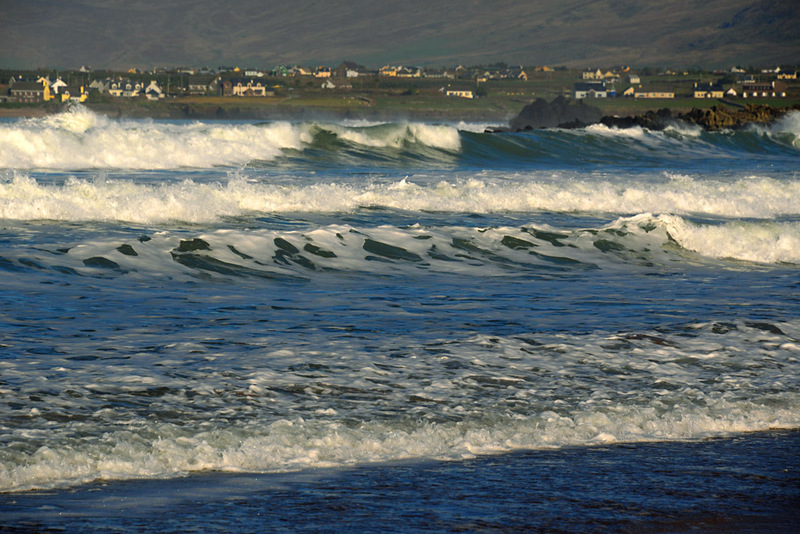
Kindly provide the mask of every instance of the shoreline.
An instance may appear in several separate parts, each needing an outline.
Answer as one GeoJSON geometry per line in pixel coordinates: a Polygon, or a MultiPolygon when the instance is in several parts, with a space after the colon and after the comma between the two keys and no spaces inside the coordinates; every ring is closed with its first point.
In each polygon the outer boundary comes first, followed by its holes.
{"type": "MultiPolygon", "coordinates": [[[[254,102],[243,101],[230,103],[167,102],[145,103],[138,102],[102,103],[84,103],[80,105],[95,113],[116,119],[208,120],[247,120],[282,121],[322,120],[364,120],[387,121],[407,120],[411,121],[486,122],[505,124],[517,111],[485,109],[458,109],[427,106],[422,108],[404,107],[400,105],[384,106],[376,105],[350,106],[337,106],[315,105],[312,101],[300,104],[287,104],[283,102],[254,102]]],[[[39,106],[11,107],[0,106],[0,119],[35,118],[61,113],[68,109],[68,105],[43,105],[39,106]]]]}
{"type": "Polygon", "coordinates": [[[593,102],[585,100],[573,100],[559,97],[550,102],[543,99],[538,99],[524,107],[519,114],[510,121],[508,128],[495,130],[497,132],[509,131],[514,132],[551,128],[578,129],[598,124],[612,128],[625,129],[633,127],[639,127],[653,131],[659,131],[677,123],[693,124],[709,131],[716,131],[724,129],[739,129],[752,124],[766,125],[774,123],[792,111],[800,111],[800,104],[778,107],[751,101],[743,104],[722,100],[718,104],[707,108],[693,107],[689,110],[685,110],[665,107],[657,110],[648,110],[633,114],[615,114],[595,106],[593,102]]]}
{"type": "MultiPolygon", "coordinates": [[[[778,107],[767,104],[733,102],[722,100],[709,107],[663,107],[626,114],[625,102],[620,102],[618,108],[609,107],[607,102],[602,110],[583,100],[571,100],[558,98],[549,103],[541,99],[522,105],[517,113],[509,115],[508,110],[442,107],[413,108],[400,105],[377,105],[373,102],[356,106],[313,105],[314,101],[296,104],[284,101],[258,102],[249,101],[201,102],[195,101],[157,102],[125,102],[85,103],[80,105],[93,112],[113,119],[263,121],[331,121],[352,120],[392,122],[475,122],[494,123],[486,131],[492,133],[510,132],[555,127],[572,129],[597,124],[619,128],[640,127],[652,130],[662,130],[671,123],[682,122],[697,125],[707,130],[736,129],[752,124],[770,124],[793,111],[800,111],[800,104],[778,107]]],[[[39,118],[64,112],[69,108],[69,103],[8,107],[0,105],[0,120],[39,118]]]]}
{"type": "Polygon", "coordinates": [[[798,521],[797,457],[794,453],[800,440],[799,429],[752,432],[691,441],[648,442],[514,451],[498,455],[483,455],[459,461],[413,460],[276,473],[207,471],[161,479],[100,480],[76,487],[0,494],[0,518],[7,528],[37,531],[79,528],[85,532],[134,529],[140,532],[177,531],[187,527],[223,528],[228,532],[293,529],[362,532],[374,526],[375,517],[381,517],[384,529],[399,531],[440,531],[471,530],[491,526],[490,530],[558,530],[562,532],[582,532],[602,525],[605,529],[624,532],[687,532],[699,529],[710,532],[764,532],[786,529],[798,521]],[[452,490],[441,493],[444,485],[452,490]]]}

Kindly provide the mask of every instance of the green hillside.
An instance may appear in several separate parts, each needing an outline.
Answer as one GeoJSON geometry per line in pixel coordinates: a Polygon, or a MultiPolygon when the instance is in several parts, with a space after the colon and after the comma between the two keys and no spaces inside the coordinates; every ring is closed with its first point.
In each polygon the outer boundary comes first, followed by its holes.
{"type": "Polygon", "coordinates": [[[97,68],[116,68],[190,65],[271,67],[278,63],[333,64],[346,59],[373,66],[385,64],[428,65],[486,64],[496,61],[528,65],[564,65],[577,68],[626,64],[716,67],[794,62],[800,57],[800,13],[794,0],[666,0],[658,3],[633,0],[500,0],[489,2],[407,0],[401,3],[372,0],[351,0],[346,2],[241,0],[233,2],[168,0],[128,2],[116,0],[76,0],[64,3],[39,0],[4,0],[0,20],[4,35],[0,55],[0,67],[43,67],[76,68],[84,64],[97,68]]]}

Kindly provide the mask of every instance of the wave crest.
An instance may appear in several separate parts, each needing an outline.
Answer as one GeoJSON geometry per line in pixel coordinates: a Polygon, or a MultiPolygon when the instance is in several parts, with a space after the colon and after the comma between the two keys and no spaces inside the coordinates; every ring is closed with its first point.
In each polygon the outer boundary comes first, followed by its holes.
{"type": "MultiPolygon", "coordinates": [[[[400,149],[413,145],[454,152],[460,149],[459,131],[455,127],[423,124],[383,124],[368,126],[347,126],[334,124],[277,122],[258,124],[217,122],[181,124],[148,120],[112,120],[96,114],[81,106],[74,106],[67,111],[51,116],[0,124],[0,168],[69,170],[84,169],[149,169],[206,168],[218,166],[241,166],[256,161],[273,161],[291,150],[303,151],[320,143],[319,132],[325,132],[354,145],[376,149],[400,149]]],[[[335,153],[335,149],[322,144],[319,148],[335,153]]]]}
{"type": "Polygon", "coordinates": [[[246,172],[231,173],[221,182],[204,183],[186,178],[177,182],[138,182],[100,175],[87,178],[72,177],[60,184],[40,183],[28,174],[16,172],[0,183],[0,218],[15,220],[124,221],[145,223],[166,221],[211,222],[234,216],[247,216],[257,213],[334,213],[349,212],[368,206],[403,210],[451,213],[546,212],[561,213],[666,213],[723,217],[767,218],[800,215],[800,181],[786,181],[763,177],[747,177],[734,182],[700,181],[686,175],[671,174],[655,184],[644,181],[624,184],[592,179],[579,180],[565,174],[522,176],[509,179],[487,177],[462,180],[438,180],[434,177],[418,176],[389,182],[381,178],[299,184],[250,175],[246,172]]]}

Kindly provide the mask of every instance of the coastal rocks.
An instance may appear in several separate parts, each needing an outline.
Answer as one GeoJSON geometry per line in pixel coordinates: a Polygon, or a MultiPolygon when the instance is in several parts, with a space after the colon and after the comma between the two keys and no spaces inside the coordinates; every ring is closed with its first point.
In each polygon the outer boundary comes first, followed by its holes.
{"type": "Polygon", "coordinates": [[[798,106],[788,109],[750,103],[732,108],[720,105],[705,109],[694,108],[685,113],[679,113],[666,108],[655,111],[648,111],[639,115],[623,117],[615,116],[603,116],[599,109],[585,103],[581,100],[576,101],[558,97],[550,103],[539,99],[523,108],[519,115],[509,122],[509,131],[519,131],[546,128],[581,128],[594,124],[601,124],[609,127],[618,128],[640,127],[652,130],[662,130],[671,125],[683,123],[693,124],[710,131],[725,129],[738,129],[750,124],[769,124],[780,118],[790,110],[800,110],[798,106]]]}
{"type": "Polygon", "coordinates": [[[582,100],[569,100],[561,95],[549,103],[543,99],[538,99],[524,107],[519,114],[509,122],[509,126],[512,131],[516,131],[558,127],[580,127],[598,122],[602,117],[602,113],[599,109],[587,104],[582,100]]]}
{"type": "Polygon", "coordinates": [[[662,130],[676,121],[676,118],[669,109],[665,108],[657,111],[649,111],[641,115],[624,117],[610,116],[605,116],[598,122],[608,127],[621,128],[639,127],[653,130],[662,130]]]}
{"type": "Polygon", "coordinates": [[[709,109],[699,109],[695,108],[686,114],[680,116],[681,120],[698,125],[708,130],[731,129],[736,129],[752,123],[759,124],[768,124],[786,114],[786,109],[773,107],[766,105],[747,104],[741,109],[730,109],[723,106],[715,106],[709,109]]]}

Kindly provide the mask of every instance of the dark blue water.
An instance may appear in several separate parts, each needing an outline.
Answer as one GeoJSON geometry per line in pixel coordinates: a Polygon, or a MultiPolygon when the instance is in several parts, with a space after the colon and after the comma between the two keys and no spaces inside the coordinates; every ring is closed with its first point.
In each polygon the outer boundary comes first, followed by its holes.
{"type": "Polygon", "coordinates": [[[603,129],[486,134],[479,125],[162,122],[109,120],[79,108],[58,116],[0,123],[0,525],[22,530],[152,531],[595,531],[786,530],[796,498],[796,430],[800,425],[800,184],[797,175],[797,114],[767,128],[713,134],[680,127],[663,132],[603,129]]]}

